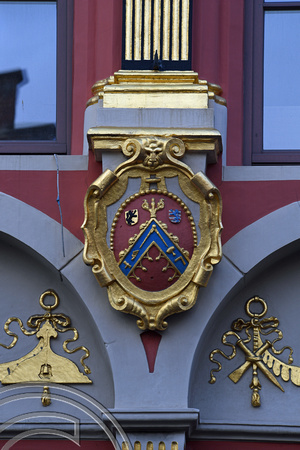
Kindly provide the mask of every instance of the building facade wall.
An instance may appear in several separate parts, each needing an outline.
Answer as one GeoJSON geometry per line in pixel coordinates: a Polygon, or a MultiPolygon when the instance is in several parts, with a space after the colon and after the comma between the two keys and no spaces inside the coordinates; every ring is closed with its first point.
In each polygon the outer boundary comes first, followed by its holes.
{"type": "MultiPolygon", "coordinates": [[[[81,228],[84,219],[83,202],[88,187],[102,173],[102,163],[96,161],[92,152],[87,150],[84,116],[92,85],[119,70],[121,62],[122,0],[74,0],[72,84],[72,129],[70,154],[56,157],[52,155],[6,155],[4,143],[0,161],[1,302],[3,323],[13,315],[20,316],[25,324],[29,315],[37,313],[38,299],[42,292],[51,287],[58,292],[64,312],[71,317],[79,331],[80,339],[90,350],[93,385],[75,386],[105,407],[109,408],[120,423],[138,440],[142,434],[156,433],[168,442],[168,433],[184,433],[187,438],[187,449],[229,448],[297,448],[299,437],[297,386],[288,383],[283,393],[261,374],[263,404],[260,408],[252,408],[249,398],[250,378],[245,376],[236,386],[226,377],[232,362],[226,361],[215,385],[208,384],[211,367],[208,353],[221,345],[221,337],[233,320],[244,315],[244,305],[251,296],[260,296],[267,301],[269,314],[279,317],[286,344],[293,346],[296,366],[300,358],[297,319],[299,229],[299,170],[297,166],[243,166],[244,112],[243,82],[244,78],[244,0],[196,0],[193,6],[192,69],[203,79],[221,86],[228,109],[226,155],[220,156],[217,163],[207,166],[206,175],[220,190],[223,203],[223,259],[215,269],[208,287],[201,288],[195,307],[186,313],[172,316],[156,350],[144,345],[134,317],[114,311],[109,305],[105,288],[101,288],[82,259],[84,237],[81,228]],[[57,182],[64,229],[63,238],[61,234],[61,218],[57,200],[57,182]],[[148,370],[151,353],[155,363],[153,372],[148,370]]],[[[62,412],[78,416],[84,425],[82,438],[93,440],[82,444],[82,448],[105,448],[110,445],[106,433],[75,408],[60,407],[62,412]]],[[[36,408],[30,400],[20,405],[20,414],[34,410],[36,422],[45,409],[40,402],[36,408]]],[[[14,418],[15,410],[14,403],[0,411],[2,424],[14,418]]],[[[31,349],[25,341],[19,347],[17,358],[31,349]]],[[[2,436],[6,440],[23,429],[17,426],[2,436]]],[[[231,369],[244,362],[242,352],[231,369]]],[[[58,448],[74,444],[58,442],[58,448]]],[[[75,401],[76,394],[70,391],[67,395],[75,401]]],[[[7,360],[5,349],[1,349],[3,361],[7,360]]],[[[101,417],[115,431],[115,425],[101,417]]],[[[56,412],[55,400],[49,408],[56,412]]],[[[1,342],[8,338],[2,333],[1,342]]]]}

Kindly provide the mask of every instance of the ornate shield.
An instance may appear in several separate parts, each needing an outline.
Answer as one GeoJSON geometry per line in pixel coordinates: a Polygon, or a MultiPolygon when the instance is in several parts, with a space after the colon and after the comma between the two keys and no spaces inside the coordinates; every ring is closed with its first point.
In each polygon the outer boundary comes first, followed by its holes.
{"type": "Polygon", "coordinates": [[[221,257],[220,233],[221,229],[221,201],[218,189],[201,173],[194,174],[191,169],[180,160],[186,151],[183,141],[177,138],[138,137],[126,140],[122,145],[122,152],[129,159],[117,167],[114,172],[107,170],[88,188],[85,200],[85,220],[83,227],[85,238],[84,261],[90,265],[100,285],[107,287],[110,303],[115,309],[138,316],[137,324],[142,329],[155,329],[162,330],[167,327],[166,316],[190,309],[195,303],[199,287],[206,285],[212,272],[213,264],[218,263],[221,257]]]}

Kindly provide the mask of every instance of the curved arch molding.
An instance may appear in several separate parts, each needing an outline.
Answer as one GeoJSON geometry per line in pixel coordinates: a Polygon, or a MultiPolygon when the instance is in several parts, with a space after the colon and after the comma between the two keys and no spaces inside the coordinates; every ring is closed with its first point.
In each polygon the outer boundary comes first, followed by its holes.
{"type": "MultiPolygon", "coordinates": [[[[94,297],[93,284],[79,293],[75,286],[74,278],[84,279],[87,269],[83,262],[81,252],[84,245],[68,231],[64,228],[65,258],[62,253],[61,229],[60,224],[34,208],[12,197],[0,193],[0,277],[1,281],[0,298],[1,309],[0,330],[0,342],[8,346],[13,339],[3,332],[3,328],[5,321],[12,316],[20,318],[27,330],[27,320],[32,315],[44,313],[39,303],[40,295],[47,290],[52,289],[58,294],[60,301],[57,312],[70,317],[72,326],[78,330],[79,336],[78,341],[70,347],[85,346],[90,350],[90,355],[86,361],[91,370],[90,378],[93,384],[79,386],[80,391],[93,397],[107,407],[112,407],[114,403],[114,385],[110,361],[101,329],[101,324],[97,323],[97,317],[86,300],[94,297]],[[74,273],[70,265],[74,266],[74,260],[78,261],[79,273],[74,273]],[[68,274],[63,274],[63,268],[68,274]]],[[[37,340],[35,336],[24,336],[16,326],[14,330],[19,338],[14,348],[9,349],[0,347],[0,364],[12,361],[25,355],[36,346],[37,340]]],[[[0,411],[0,422],[10,420],[15,413],[13,402],[12,405],[0,411]]],[[[56,353],[61,356],[67,356],[62,347],[64,339],[50,340],[56,353]]],[[[80,358],[85,354],[80,351],[67,357],[80,368],[80,358]]],[[[32,408],[43,409],[41,401],[32,404],[32,408]]]]}
{"type": "MultiPolygon", "coordinates": [[[[154,372],[150,374],[147,361],[140,337],[140,331],[134,326],[135,317],[119,314],[110,307],[105,290],[101,289],[88,267],[83,263],[81,250],[84,246],[72,234],[64,230],[66,255],[64,259],[61,250],[61,229],[58,223],[31,207],[5,194],[0,194],[0,231],[25,244],[34,251],[35,257],[39,254],[54,267],[59,270],[68,291],[78,297],[88,310],[87,325],[95,323],[95,331],[105,348],[107,369],[105,379],[114,390],[105,406],[114,407],[112,411],[121,420],[132,424],[139,423],[145,430],[153,425],[152,417],[156,417],[158,410],[162,430],[171,411],[188,428],[191,423],[195,429],[191,437],[197,437],[198,431],[209,436],[210,428],[201,421],[205,416],[205,411],[201,410],[201,404],[192,400],[193,391],[197,377],[197,363],[204,347],[208,353],[214,348],[209,341],[218,320],[222,320],[222,312],[233,307],[233,321],[240,313],[235,310],[235,303],[246,285],[258,278],[262,272],[295,251],[300,245],[300,210],[298,202],[288,205],[266,216],[239,232],[223,248],[223,259],[217,267],[209,285],[204,289],[200,289],[198,301],[192,310],[183,315],[170,316],[170,327],[162,337],[157,354],[154,372]],[[200,423],[195,422],[195,414],[200,416],[200,423]]],[[[236,419],[223,433],[230,432],[232,437],[241,427],[236,419]]],[[[210,366],[207,362],[207,377],[203,376],[202,385],[207,392],[210,366]]],[[[281,317],[267,298],[270,315],[281,317]]],[[[218,339],[227,328],[228,324],[223,324],[218,329],[218,339]]],[[[222,435],[222,427],[214,422],[213,427],[222,435]]],[[[247,298],[241,298],[239,306],[243,310],[247,298]]],[[[242,392],[241,398],[245,397],[245,404],[249,405],[249,397],[242,392]]],[[[241,428],[248,430],[255,428],[253,423],[241,428]]],[[[299,432],[295,428],[287,427],[293,433],[299,432]]],[[[233,393],[235,386],[230,385],[229,390],[233,393]]],[[[281,327],[284,333],[286,328],[283,323],[281,327]]],[[[269,389],[264,386],[264,394],[269,389]]],[[[25,313],[26,319],[30,314],[25,313]]],[[[289,337],[287,331],[284,336],[289,337]]]]}
{"type": "MultiPolygon", "coordinates": [[[[268,308],[267,317],[276,316],[279,320],[279,328],[283,333],[283,345],[290,345],[294,350],[294,365],[299,366],[300,360],[299,329],[300,305],[300,282],[299,278],[300,264],[299,254],[300,244],[300,209],[298,203],[293,203],[273,212],[242,230],[223,247],[224,257],[211,284],[206,290],[197,313],[201,324],[199,328],[199,342],[194,354],[189,383],[189,406],[200,410],[200,421],[195,436],[199,431],[204,438],[237,438],[243,432],[244,438],[253,439],[290,440],[299,439],[300,427],[294,419],[298,414],[299,388],[290,382],[280,380],[285,392],[281,391],[260,372],[259,377],[262,385],[261,396],[262,402],[260,408],[254,408],[249,398],[249,386],[252,374],[251,370],[235,384],[229,379],[228,375],[246,361],[243,351],[238,351],[235,359],[224,363],[221,357],[222,370],[216,375],[217,380],[214,386],[208,383],[210,376],[209,372],[214,366],[209,360],[209,353],[216,348],[221,348],[226,354],[230,354],[230,349],[223,346],[221,341],[223,333],[230,329],[231,323],[241,317],[247,320],[245,309],[247,300],[257,294],[267,302],[268,308]]],[[[288,353],[280,358],[287,363],[288,353]]],[[[275,348],[281,348],[280,343],[275,348]]]]}
{"type": "Polygon", "coordinates": [[[66,229],[64,231],[65,257],[63,256],[61,230],[60,224],[38,210],[15,198],[0,192],[0,232],[3,232],[22,242],[50,262],[56,269],[60,270],[66,263],[77,255],[83,249],[83,244],[66,229]]]}

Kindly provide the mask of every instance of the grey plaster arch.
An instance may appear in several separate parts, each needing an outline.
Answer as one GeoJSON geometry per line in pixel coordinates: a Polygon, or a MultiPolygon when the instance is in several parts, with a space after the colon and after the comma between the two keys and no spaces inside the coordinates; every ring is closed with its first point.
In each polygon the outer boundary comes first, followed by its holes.
{"type": "Polygon", "coordinates": [[[66,229],[64,229],[64,238],[65,256],[63,256],[62,246],[61,227],[57,222],[38,210],[15,198],[4,193],[0,193],[0,231],[18,240],[51,263],[55,268],[59,270],[63,267],[82,250],[83,244],[66,229]]]}
{"type": "Polygon", "coordinates": [[[261,219],[240,232],[224,248],[224,256],[220,264],[215,267],[214,272],[207,287],[200,290],[196,304],[191,310],[168,318],[169,327],[163,332],[157,355],[154,373],[149,373],[144,350],[141,344],[140,333],[134,317],[114,311],[109,304],[105,290],[99,287],[89,267],[84,266],[81,255],[73,259],[71,263],[62,270],[63,275],[68,278],[79,294],[83,297],[103,336],[112,366],[115,388],[115,409],[131,412],[139,410],[150,411],[166,410],[171,411],[180,411],[184,414],[189,414],[191,406],[197,409],[190,401],[190,388],[195,371],[195,363],[198,354],[199,342],[203,342],[211,320],[223,305],[241,290],[247,278],[257,270],[262,270],[263,265],[281,255],[291,245],[299,240],[300,234],[298,227],[300,216],[300,210],[297,203],[285,207],[261,219]]]}
{"type": "MultiPolygon", "coordinates": [[[[163,332],[156,359],[154,373],[149,373],[146,357],[135,318],[113,310],[108,301],[106,290],[99,286],[90,268],[82,262],[82,244],[65,229],[66,258],[62,257],[60,225],[37,210],[4,194],[0,194],[0,208],[7,213],[0,216],[1,243],[6,250],[2,253],[1,274],[5,289],[1,294],[5,308],[1,316],[5,318],[11,316],[11,304],[20,307],[25,322],[30,314],[39,313],[36,309],[37,300],[47,281],[47,288],[57,286],[65,300],[65,313],[79,318],[78,329],[83,317],[84,327],[83,337],[90,340],[94,347],[96,374],[93,385],[81,387],[112,411],[122,421],[149,431],[154,426],[164,428],[166,423],[175,428],[187,429],[194,428],[192,436],[229,436],[237,438],[239,431],[248,433],[249,437],[258,436],[261,431],[267,436],[281,432],[294,436],[300,436],[297,418],[300,414],[296,401],[300,393],[300,389],[289,383],[282,394],[269,380],[262,379],[263,393],[263,407],[254,413],[249,398],[249,381],[246,377],[235,386],[226,375],[245,359],[241,354],[231,367],[224,365],[216,384],[212,387],[208,384],[210,365],[208,354],[213,348],[221,345],[220,338],[230,325],[232,320],[244,314],[244,304],[248,296],[259,294],[267,300],[269,308],[268,314],[278,316],[288,340],[285,344],[295,346],[295,363],[300,366],[300,351],[294,343],[300,341],[297,324],[300,286],[298,251],[300,247],[300,210],[298,202],[288,205],[266,216],[244,229],[230,240],[223,248],[224,254],[222,261],[216,267],[207,287],[200,289],[197,303],[191,310],[168,318],[169,327],[163,332]],[[271,400],[277,407],[285,405],[284,417],[279,418],[276,410],[269,414],[271,400]],[[289,311],[296,304],[294,317],[285,313],[285,308],[289,311]],[[17,268],[18,277],[7,274],[17,268]],[[47,239],[41,235],[41,230],[47,230],[47,239]],[[15,266],[19,259],[27,262],[15,266]],[[237,405],[233,408],[226,398],[237,405]],[[158,424],[153,418],[160,419],[158,424]]],[[[0,342],[4,339],[0,329],[0,342]]]]}
{"type": "MultiPolygon", "coordinates": [[[[283,332],[284,340],[277,345],[277,349],[289,344],[294,349],[294,364],[300,367],[300,334],[299,330],[300,310],[300,282],[299,278],[300,264],[300,212],[299,203],[297,202],[274,211],[239,232],[223,248],[224,256],[203,295],[197,313],[202,325],[198,328],[198,344],[194,354],[189,383],[189,407],[199,409],[200,413],[200,423],[197,430],[204,436],[212,438],[217,437],[238,438],[242,432],[250,439],[281,439],[290,440],[299,439],[300,428],[299,409],[300,388],[277,377],[286,392],[282,392],[260,371],[259,376],[262,387],[261,391],[262,405],[258,408],[251,407],[251,391],[250,386],[252,374],[251,368],[235,385],[227,376],[245,361],[245,354],[239,350],[236,357],[230,361],[220,356],[216,358],[222,363],[222,370],[216,374],[217,382],[212,385],[208,383],[211,369],[216,366],[209,361],[209,353],[216,348],[222,349],[225,353],[230,354],[231,349],[222,345],[221,339],[223,334],[230,329],[232,322],[238,318],[249,319],[244,309],[246,301],[254,295],[262,297],[268,303],[268,311],[266,317],[275,316],[280,320],[279,329],[283,332]]],[[[287,353],[278,358],[287,363],[287,353]]]]}
{"type": "MultiPolygon", "coordinates": [[[[46,313],[39,304],[39,298],[42,293],[49,289],[55,290],[60,299],[60,304],[56,311],[70,317],[72,325],[78,330],[79,338],[77,342],[68,344],[70,349],[80,346],[86,346],[90,352],[89,358],[85,361],[91,370],[90,378],[94,384],[84,384],[76,385],[80,390],[92,396],[106,407],[112,407],[114,403],[114,387],[110,361],[100,330],[91,312],[86,304],[85,298],[80,295],[72,283],[72,279],[63,275],[62,268],[67,269],[76,256],[81,255],[83,244],[68,231],[64,228],[65,257],[62,253],[61,229],[60,224],[36,209],[8,195],[0,193],[0,283],[1,287],[0,296],[1,307],[0,328],[0,342],[8,345],[12,339],[3,332],[3,325],[8,318],[14,316],[19,317],[25,326],[28,318],[32,315],[46,313]]],[[[0,347],[0,363],[11,361],[27,354],[37,343],[36,337],[24,337],[16,325],[14,330],[19,336],[19,340],[13,349],[9,350],[0,347]]],[[[51,340],[52,347],[55,352],[74,361],[82,373],[83,369],[80,363],[82,351],[67,355],[62,348],[63,341],[73,337],[71,330],[62,336],[51,340]]],[[[5,421],[8,415],[10,411],[6,411],[5,421]]],[[[86,269],[82,261],[82,270],[86,269]]]]}

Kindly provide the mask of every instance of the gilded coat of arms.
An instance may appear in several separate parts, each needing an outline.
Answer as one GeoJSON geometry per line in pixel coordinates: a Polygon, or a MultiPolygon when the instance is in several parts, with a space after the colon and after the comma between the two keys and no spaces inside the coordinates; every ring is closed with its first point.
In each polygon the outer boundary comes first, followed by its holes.
{"type": "Polygon", "coordinates": [[[85,237],[84,262],[90,265],[100,285],[107,287],[110,304],[116,309],[137,316],[139,328],[163,330],[167,327],[166,317],[190,309],[195,303],[199,287],[206,285],[211,274],[214,264],[218,263],[221,257],[220,233],[221,229],[221,201],[218,189],[201,173],[194,174],[190,168],[180,160],[185,152],[185,146],[182,140],[175,138],[157,138],[148,136],[128,139],[122,143],[122,152],[129,159],[118,166],[114,171],[106,170],[88,189],[85,200],[85,220],[83,226],[85,237]]]}

